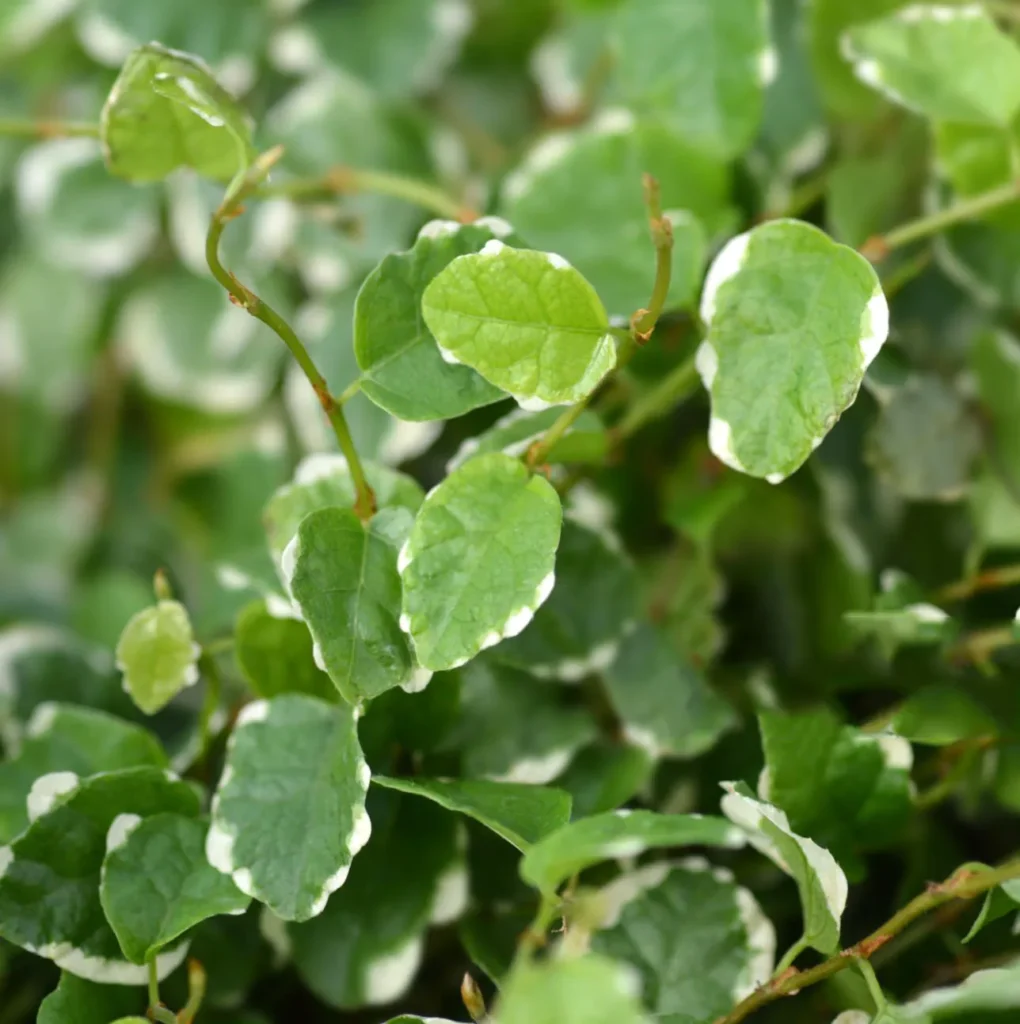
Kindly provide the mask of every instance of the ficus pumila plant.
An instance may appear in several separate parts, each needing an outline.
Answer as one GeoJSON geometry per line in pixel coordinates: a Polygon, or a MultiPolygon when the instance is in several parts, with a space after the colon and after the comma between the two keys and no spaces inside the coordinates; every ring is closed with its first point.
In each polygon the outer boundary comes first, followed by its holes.
{"type": "Polygon", "coordinates": [[[1020,919],[1020,770],[1013,605],[996,593],[1020,581],[1001,553],[1020,546],[1020,345],[1014,337],[1020,229],[1020,5],[886,0],[386,0],[297,4],[16,0],[0,13],[0,53],[11,57],[0,177],[17,219],[0,277],[0,385],[8,397],[0,654],[0,1021],[63,1024],[325,1020],[500,1024],[736,1024],[744,1020],[892,1024],[1018,1019],[1020,959],[1002,918],[1020,919]],[[94,121],[37,116],[14,100],[73,77],[93,100],[98,73],[77,48],[116,70],[94,121]],[[519,110],[530,75],[540,89],[544,123],[519,110]]]}

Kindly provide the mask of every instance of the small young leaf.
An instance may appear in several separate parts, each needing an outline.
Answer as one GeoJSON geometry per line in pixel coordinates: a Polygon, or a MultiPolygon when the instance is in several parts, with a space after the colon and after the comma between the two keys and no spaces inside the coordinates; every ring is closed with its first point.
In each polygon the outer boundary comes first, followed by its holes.
{"type": "Polygon", "coordinates": [[[136,964],[147,964],[163,949],[195,925],[218,914],[242,914],[250,901],[229,878],[216,870],[206,860],[205,843],[208,826],[204,821],[173,814],[158,814],[139,822],[128,833],[119,835],[120,845],[110,845],[102,866],[100,896],[104,912],[128,960],[136,964]]]}
{"type": "Polygon", "coordinates": [[[327,672],[344,699],[355,706],[398,685],[416,685],[414,657],[407,637],[399,626],[401,610],[401,581],[397,569],[397,555],[411,528],[412,516],[405,508],[383,509],[366,526],[350,509],[326,508],[311,513],[302,520],[297,534],[282,559],[290,591],[313,637],[315,662],[327,672]]]}
{"type": "Polygon", "coordinates": [[[656,1019],[710,1021],[725,1015],[735,1005],[768,980],[774,969],[776,932],[749,891],[736,885],[729,872],[693,858],[676,865],[657,863],[623,876],[599,892],[599,900],[609,908],[610,918],[593,938],[592,950],[631,966],[640,973],[644,1003],[656,1019]]]}
{"type": "Polygon", "coordinates": [[[896,712],[890,724],[896,734],[914,743],[937,746],[945,746],[964,740],[997,735],[999,730],[994,717],[963,689],[945,685],[931,685],[911,694],[896,712]]]}
{"type": "Polygon", "coordinates": [[[710,332],[698,351],[698,369],[713,401],[709,440],[714,455],[731,467],[777,484],[800,467],[855,398],[867,368],[888,335],[888,307],[875,271],[860,254],[836,243],[818,229],[799,221],[778,219],[731,240],[718,255],[709,272],[701,300],[701,315],[710,332]]]}
{"type": "Polygon", "coordinates": [[[424,797],[451,811],[467,815],[495,832],[522,852],[569,821],[571,805],[569,793],[549,787],[478,780],[448,780],[423,778],[399,779],[375,775],[372,783],[396,790],[424,797]]]}
{"type": "Polygon", "coordinates": [[[494,239],[477,253],[457,257],[427,286],[422,301],[422,314],[446,362],[468,364],[492,384],[511,394],[525,409],[573,403],[587,396],[615,365],[616,353],[606,311],[591,284],[560,256],[529,250],[513,249],[494,239]]]}
{"type": "Polygon", "coordinates": [[[14,758],[0,764],[0,842],[9,841],[29,824],[26,801],[36,779],[55,772],[72,772],[80,777],[127,768],[149,766],[165,768],[167,758],[155,737],[144,729],[101,711],[45,701],[37,707],[26,729],[26,736],[14,758]]]}
{"type": "Polygon", "coordinates": [[[478,652],[522,631],[552,591],[554,561],[560,533],[561,509],[557,493],[543,477],[532,477],[522,463],[500,453],[469,460],[431,492],[419,512],[409,537],[401,551],[398,565],[403,581],[402,627],[411,635],[420,665],[435,672],[463,665],[478,652]]]}
{"type": "MultiPolygon", "coordinates": [[[[307,457],[297,467],[293,481],[277,490],[264,508],[263,519],[271,552],[278,565],[286,547],[296,534],[303,519],[312,512],[327,508],[351,509],[356,502],[356,490],[346,460],[340,455],[315,454],[307,457]]],[[[378,508],[402,507],[416,513],[424,497],[421,487],[410,477],[382,465],[369,463],[364,466],[367,480],[374,492],[378,508]]]]}
{"type": "Polygon", "coordinates": [[[652,174],[660,183],[662,203],[672,224],[674,239],[668,308],[685,306],[693,302],[704,268],[708,238],[730,219],[728,201],[729,173],[723,160],[704,152],[685,134],[657,121],[637,120],[625,110],[613,109],[597,117],[589,127],[543,138],[502,186],[502,211],[532,245],[564,255],[590,281],[612,315],[627,316],[647,304],[654,283],[655,261],[642,189],[641,172],[652,174]]]}
{"type": "Polygon", "coordinates": [[[268,699],[287,693],[301,693],[335,703],[338,693],[328,675],[315,664],[312,638],[306,625],[295,618],[273,616],[264,601],[256,601],[246,606],[238,617],[234,635],[236,660],[242,673],[257,696],[268,699]]]}
{"type": "Polygon", "coordinates": [[[1005,916],[1015,914],[1020,906],[1020,882],[1013,880],[1001,884],[987,892],[980,911],[971,928],[963,940],[967,944],[987,925],[1005,916]]]}
{"type": "Polygon", "coordinates": [[[225,767],[212,806],[212,823],[205,846],[209,864],[231,877],[240,890],[265,904],[284,920],[305,920],[322,912],[331,893],[345,882],[352,859],[366,843],[372,829],[363,803],[371,774],[359,748],[354,712],[348,705],[331,705],[308,696],[291,694],[249,704],[240,715],[229,742],[225,767]]]}
{"type": "Polygon", "coordinates": [[[254,154],[250,119],[215,79],[210,69],[198,58],[151,43],[135,50],[127,59],[109,95],[101,116],[101,135],[108,168],[115,175],[135,181],[160,181],[178,167],[187,166],[210,178],[227,180],[248,166],[254,154]]]}
{"type": "Polygon", "coordinates": [[[664,636],[648,624],[641,623],[623,640],[616,658],[604,674],[608,696],[622,722],[624,737],[654,759],[665,757],[693,758],[710,749],[722,734],[736,725],[736,716],[729,704],[714,692],[694,666],[674,650],[664,636]]]}
{"type": "Polygon", "coordinates": [[[753,139],[761,117],[763,89],[775,76],[777,56],[768,39],[768,18],[765,0],[696,0],[678,5],[673,0],[643,0],[623,5],[616,22],[615,43],[620,90],[627,105],[668,118],[693,144],[727,158],[743,152],[753,139]]]}
{"type": "Polygon", "coordinates": [[[722,799],[721,810],[745,834],[750,843],[796,881],[800,894],[804,920],[804,939],[822,954],[830,955],[839,948],[840,925],[848,890],[847,880],[842,870],[829,852],[812,841],[794,833],[784,812],[757,798],[741,783],[723,783],[726,794],[722,799]]]}
{"type": "Polygon", "coordinates": [[[117,666],[123,674],[124,687],[141,710],[150,715],[165,707],[181,690],[197,683],[199,676],[197,664],[201,649],[194,639],[187,611],[182,604],[173,600],[161,600],[157,604],[138,613],[125,626],[117,646],[117,666]]]}
{"type": "Polygon", "coordinates": [[[550,959],[539,964],[525,963],[511,974],[502,990],[496,1010],[500,1024],[651,1024],[642,1012],[633,989],[633,979],[627,969],[608,959],[592,954],[579,959],[550,959]]]}
{"type": "Polygon", "coordinates": [[[510,227],[495,220],[482,220],[466,226],[447,221],[434,221],[424,227],[411,251],[388,254],[366,279],[358,294],[354,316],[354,350],[363,376],[361,389],[372,401],[403,420],[436,420],[456,417],[506,396],[467,366],[453,365],[445,361],[421,314],[422,297],[429,283],[456,257],[478,251],[494,238],[505,238],[510,227]]]}
{"type": "Polygon", "coordinates": [[[606,860],[637,856],[647,850],[664,847],[700,845],[740,848],[745,842],[743,834],[723,818],[698,815],[662,814],[639,810],[607,813],[573,822],[548,836],[532,847],[521,861],[521,876],[525,881],[546,893],[553,892],[565,880],[593,865],[606,860]]]}
{"type": "Polygon", "coordinates": [[[843,53],[852,61],[858,78],[898,102],[934,120],[1008,126],[1020,108],[1020,50],[1010,37],[999,30],[991,14],[976,3],[958,6],[914,4],[877,21],[849,29],[842,41],[843,53]],[[969,69],[966,75],[958,73],[965,67],[969,69]]]}
{"type": "Polygon", "coordinates": [[[145,1002],[143,993],[140,989],[106,984],[99,984],[81,979],[65,971],[61,975],[56,989],[43,1000],[39,1008],[35,1024],[106,1024],[136,1010],[142,1010],[145,1002]]]}
{"type": "MultiPolygon", "coordinates": [[[[200,802],[194,788],[158,769],[145,767],[103,773],[81,781],[69,773],[56,773],[39,780],[33,790],[33,820],[28,829],[0,854],[6,867],[0,879],[0,935],[16,945],[54,961],[60,968],[85,979],[110,984],[143,984],[147,975],[146,969],[125,961],[114,933],[105,920],[99,894],[101,871],[111,827],[115,833],[135,819],[166,812],[196,817],[200,802]]],[[[181,963],[188,949],[183,944],[156,959],[158,975],[163,978],[181,963]]]]}

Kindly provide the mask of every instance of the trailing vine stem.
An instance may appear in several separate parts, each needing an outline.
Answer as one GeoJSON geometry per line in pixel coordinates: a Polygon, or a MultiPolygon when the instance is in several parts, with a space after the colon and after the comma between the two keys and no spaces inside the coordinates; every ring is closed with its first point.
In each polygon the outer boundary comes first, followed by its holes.
{"type": "Polygon", "coordinates": [[[100,133],[100,125],[93,123],[53,120],[39,120],[12,118],[0,118],[0,136],[25,138],[35,140],[76,137],[98,138],[100,133]]]}
{"type": "Polygon", "coordinates": [[[930,885],[925,892],[917,896],[885,923],[861,941],[837,953],[817,966],[802,971],[791,966],[771,979],[740,1003],[729,1013],[717,1019],[716,1024],[738,1024],[766,1005],[784,996],[792,995],[849,967],[868,961],[875,952],[924,914],[954,900],[967,900],[987,892],[1003,882],[1020,877],[1020,858],[1016,858],[997,868],[982,870],[969,866],[958,868],[945,882],[930,885]]]}
{"type": "Polygon", "coordinates": [[[284,342],[311,385],[332,427],[340,448],[346,459],[356,491],[355,512],[364,522],[375,512],[375,497],[368,483],[340,403],[331,393],[327,383],[294,330],[284,318],[222,265],[219,258],[219,242],[226,225],[243,211],[243,201],[256,192],[284,150],[278,145],[259,156],[247,172],[235,178],[220,205],[212,216],[206,242],[206,259],[213,276],[226,290],[234,303],[272,329],[284,342]]]}

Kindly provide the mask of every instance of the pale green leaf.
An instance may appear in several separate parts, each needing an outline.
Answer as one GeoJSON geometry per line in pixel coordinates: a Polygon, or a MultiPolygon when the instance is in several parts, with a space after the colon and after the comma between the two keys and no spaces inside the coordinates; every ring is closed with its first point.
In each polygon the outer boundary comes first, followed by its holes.
{"type": "Polygon", "coordinates": [[[106,1024],[134,1010],[144,1009],[145,998],[141,989],[113,985],[99,984],[81,979],[72,974],[63,972],[56,988],[41,1002],[35,1024],[106,1024]]]}
{"type": "Polygon", "coordinates": [[[421,303],[425,323],[437,340],[442,357],[451,364],[463,363],[478,371],[490,383],[511,394],[525,408],[574,403],[589,394],[615,365],[616,352],[605,309],[591,284],[563,258],[555,254],[511,248],[494,239],[476,253],[457,257],[427,286],[421,303]]]}
{"type": "MultiPolygon", "coordinates": [[[[263,519],[271,552],[278,565],[286,547],[296,534],[303,519],[312,512],[328,508],[352,508],[356,500],[356,489],[345,459],[339,455],[314,454],[307,457],[297,467],[292,481],[275,492],[263,511],[263,519]]],[[[364,467],[367,480],[373,490],[378,508],[401,507],[415,513],[423,501],[423,490],[412,478],[387,467],[368,462],[364,467]]]]}
{"type": "Polygon", "coordinates": [[[540,678],[556,679],[565,682],[578,682],[587,675],[606,670],[615,660],[625,633],[631,628],[638,613],[637,585],[633,569],[614,534],[591,530],[568,516],[564,521],[555,566],[556,584],[550,597],[521,634],[500,644],[493,654],[501,662],[521,668],[540,678]]]}
{"type": "Polygon", "coordinates": [[[713,400],[709,439],[713,454],[733,468],[776,484],[798,469],[854,400],[866,371],[888,335],[888,307],[873,267],[855,251],[834,242],[818,229],[800,221],[776,220],[731,240],[716,258],[708,274],[701,302],[701,315],[709,334],[698,350],[698,369],[713,400]]]}
{"type": "Polygon", "coordinates": [[[143,820],[116,836],[119,844],[110,843],[102,868],[100,894],[103,910],[128,960],[139,965],[150,962],[167,946],[197,924],[218,914],[241,914],[250,901],[231,881],[208,863],[205,854],[207,822],[174,814],[158,814],[143,820]]]}
{"type": "Polygon", "coordinates": [[[135,181],[160,181],[180,166],[190,167],[206,177],[227,180],[248,166],[254,154],[251,138],[252,128],[250,119],[216,80],[211,70],[198,58],[151,43],[135,50],[127,59],[102,111],[100,129],[108,169],[115,175],[135,181]]]}
{"type": "Polygon", "coordinates": [[[546,835],[567,823],[570,817],[571,803],[570,796],[562,790],[541,786],[467,779],[453,780],[421,778],[401,779],[376,775],[373,779],[374,784],[426,798],[449,810],[466,815],[486,826],[523,852],[546,835]]]}
{"type": "MultiPolygon", "coordinates": [[[[80,977],[108,984],[143,984],[147,975],[146,969],[125,961],[114,933],[106,922],[99,896],[100,876],[111,826],[116,831],[128,822],[163,812],[197,816],[200,802],[194,788],[158,769],[145,767],[103,773],[84,780],[63,772],[45,777],[34,786],[32,797],[32,825],[0,853],[6,868],[0,880],[0,935],[15,944],[54,961],[61,968],[80,977]]],[[[156,959],[157,973],[163,978],[183,961],[187,946],[179,946],[156,959]]]]}
{"type": "Polygon", "coordinates": [[[722,799],[721,810],[746,836],[750,843],[796,881],[800,895],[804,924],[803,938],[819,952],[829,955],[839,949],[841,917],[846,904],[848,889],[846,876],[829,851],[792,831],[786,815],[782,810],[756,798],[742,783],[723,783],[726,794],[722,799]]]}
{"type": "Polygon", "coordinates": [[[869,439],[868,459],[893,489],[909,501],[957,501],[966,494],[972,470],[983,445],[980,428],[960,393],[939,377],[929,374],[913,374],[882,408],[869,439]]]}
{"type": "Polygon", "coordinates": [[[931,1024],[982,1011],[1016,1011],[1020,1006],[1020,966],[1015,962],[1004,967],[986,969],[975,972],[957,986],[931,989],[900,1008],[904,1021],[931,1024]]]}
{"type": "Polygon", "coordinates": [[[124,687],[141,710],[151,715],[166,705],[182,690],[195,684],[199,677],[197,662],[202,648],[195,642],[187,609],[175,600],[161,600],[157,604],[138,613],[125,626],[117,646],[117,666],[123,674],[124,687]]]}
{"type": "Polygon", "coordinates": [[[502,989],[496,1011],[500,1024],[651,1024],[642,1012],[634,990],[634,979],[627,969],[601,956],[591,954],[579,959],[551,959],[539,964],[525,962],[510,975],[502,989]]]}
{"type": "Polygon", "coordinates": [[[328,701],[337,701],[338,694],[328,675],[315,664],[312,638],[306,625],[295,618],[274,616],[263,600],[246,605],[237,619],[234,636],[235,657],[242,674],[258,697],[271,698],[287,693],[302,693],[328,701]]]}
{"type": "Polygon", "coordinates": [[[737,717],[729,704],[713,691],[692,663],[672,647],[663,635],[649,625],[642,623],[632,630],[622,642],[616,657],[604,674],[608,696],[622,723],[625,738],[653,758],[669,757],[692,758],[703,754],[716,743],[722,734],[735,726],[737,717]]]}
{"type": "Polygon", "coordinates": [[[444,360],[435,340],[422,318],[421,301],[428,284],[456,257],[479,251],[489,240],[508,237],[509,226],[491,218],[467,226],[448,221],[434,221],[424,227],[411,251],[388,254],[366,279],[359,291],[354,314],[354,349],[362,375],[361,390],[378,405],[404,420],[431,420],[453,418],[506,396],[467,366],[452,365],[444,360]]]}
{"type": "Polygon", "coordinates": [[[728,158],[743,152],[753,140],[761,118],[763,88],[775,77],[777,57],[768,37],[768,16],[765,0],[691,0],[679,4],[671,0],[638,0],[621,6],[613,35],[619,90],[627,106],[668,118],[686,138],[700,147],[728,158]]]}
{"type": "Polygon", "coordinates": [[[543,785],[557,778],[570,763],[576,752],[597,738],[597,724],[589,710],[569,701],[563,691],[522,672],[483,658],[475,661],[462,672],[461,716],[451,740],[461,749],[463,773],[468,777],[493,779],[497,781],[543,785]]]}
{"type": "Polygon", "coordinates": [[[331,897],[325,911],[313,921],[288,927],[295,965],[305,984],[326,1004],[342,1009],[389,1004],[406,994],[423,960],[425,933],[431,921],[450,923],[464,910],[468,895],[466,870],[458,844],[458,821],[429,802],[375,790],[370,802],[374,833],[364,853],[354,863],[348,885],[331,897]]]}
{"type": "Polygon", "coordinates": [[[576,821],[549,835],[531,848],[521,862],[521,875],[524,880],[544,892],[552,892],[564,881],[591,866],[606,860],[635,857],[648,850],[665,847],[694,846],[741,847],[745,842],[742,832],[723,818],[703,815],[661,814],[642,810],[611,812],[576,821]]]}
{"type": "Polygon", "coordinates": [[[890,724],[893,731],[911,742],[927,745],[944,746],[964,740],[997,735],[999,731],[994,717],[964,689],[952,686],[935,684],[924,688],[910,695],[897,710],[890,724]]]}
{"type": "Polygon", "coordinates": [[[37,706],[26,728],[26,735],[15,756],[0,764],[0,842],[8,841],[23,830],[29,823],[26,801],[36,779],[55,772],[72,772],[82,778],[101,772],[141,766],[165,767],[166,756],[155,737],[142,728],[102,711],[66,704],[46,702],[37,706]]]}
{"type": "Polygon", "coordinates": [[[397,555],[410,530],[413,516],[404,508],[383,509],[365,525],[351,509],[327,508],[307,514],[282,559],[289,589],[314,640],[314,661],[327,672],[344,699],[355,706],[400,684],[417,690],[428,681],[429,672],[416,676],[415,662],[408,639],[399,624],[401,612],[401,581],[397,569],[397,555]]]}
{"type": "Polygon", "coordinates": [[[425,669],[436,671],[461,666],[480,651],[522,631],[552,591],[554,561],[560,533],[561,509],[557,493],[543,477],[532,477],[521,462],[499,453],[469,460],[431,492],[420,509],[410,535],[400,553],[398,566],[403,582],[403,611],[400,624],[412,637],[418,661],[425,669]]]}
{"type": "Polygon", "coordinates": [[[749,891],[739,887],[725,869],[711,869],[708,863],[692,859],[677,865],[657,863],[622,876],[601,891],[597,898],[608,914],[602,930],[593,937],[592,950],[631,966],[640,974],[644,1006],[663,1024],[700,1024],[718,1019],[770,978],[774,967],[776,938],[774,929],[749,891]]]}
{"type": "Polygon", "coordinates": [[[999,30],[992,16],[976,4],[958,6],[914,4],[877,21],[849,29],[842,39],[843,54],[852,61],[858,78],[897,102],[934,120],[1007,126],[1020,108],[1020,50],[1010,37],[999,30]]]}
{"type": "MultiPolygon", "coordinates": [[[[481,434],[463,442],[447,465],[447,474],[452,472],[470,458],[493,452],[514,456],[524,455],[533,444],[537,442],[562,413],[560,409],[554,408],[533,412],[517,408],[510,412],[481,434]]],[[[609,445],[607,431],[596,413],[587,409],[582,412],[560,440],[556,442],[545,457],[545,462],[551,464],[576,462],[601,463],[607,457],[609,445]]]]}
{"type": "Polygon", "coordinates": [[[660,122],[635,120],[626,110],[611,110],[598,117],[590,127],[547,137],[539,143],[503,184],[501,210],[531,244],[562,255],[584,274],[612,314],[627,317],[648,303],[655,275],[655,257],[642,190],[642,172],[653,174],[660,183],[662,203],[673,226],[674,242],[672,272],[668,303],[671,308],[692,303],[703,271],[709,233],[717,231],[728,218],[729,173],[723,161],[698,149],[685,135],[660,122]]]}
{"type": "Polygon", "coordinates": [[[344,883],[353,857],[366,843],[372,829],[363,803],[371,774],[361,752],[353,709],[346,705],[331,705],[308,696],[293,694],[247,705],[239,717],[229,742],[225,767],[212,806],[212,824],[206,842],[207,859],[217,870],[230,875],[239,889],[268,906],[278,916],[286,920],[305,920],[322,912],[330,895],[344,883]]]}

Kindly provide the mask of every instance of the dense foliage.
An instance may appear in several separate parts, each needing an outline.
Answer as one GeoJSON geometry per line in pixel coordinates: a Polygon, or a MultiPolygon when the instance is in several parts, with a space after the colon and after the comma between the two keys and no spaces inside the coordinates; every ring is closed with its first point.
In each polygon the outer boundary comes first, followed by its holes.
{"type": "Polygon", "coordinates": [[[355,1022],[541,1024],[996,1023],[1020,1017],[1020,674],[1016,552],[1020,543],[1020,94],[1020,4],[827,0],[0,0],[0,1024],[355,1022]]]}

